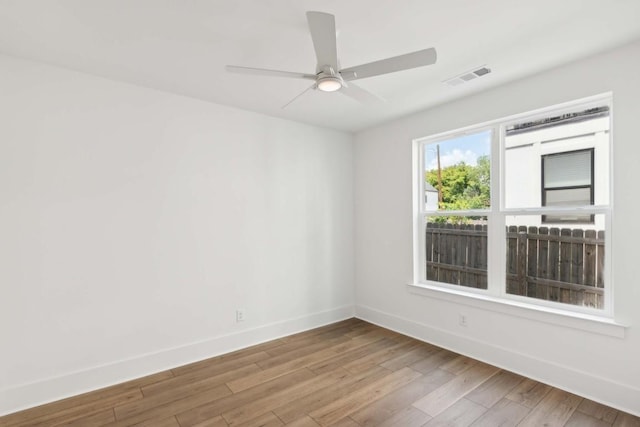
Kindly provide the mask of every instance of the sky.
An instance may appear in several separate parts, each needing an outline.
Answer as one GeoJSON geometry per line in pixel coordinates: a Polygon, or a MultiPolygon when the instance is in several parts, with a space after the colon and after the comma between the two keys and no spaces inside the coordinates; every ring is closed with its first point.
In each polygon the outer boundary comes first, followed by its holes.
{"type": "Polygon", "coordinates": [[[445,168],[456,164],[462,161],[469,165],[475,166],[477,163],[477,158],[481,156],[490,154],[491,136],[491,132],[489,130],[478,133],[459,136],[454,138],[427,145],[425,147],[425,170],[430,170],[437,169],[436,145],[440,145],[440,154],[441,168],[445,168]]]}

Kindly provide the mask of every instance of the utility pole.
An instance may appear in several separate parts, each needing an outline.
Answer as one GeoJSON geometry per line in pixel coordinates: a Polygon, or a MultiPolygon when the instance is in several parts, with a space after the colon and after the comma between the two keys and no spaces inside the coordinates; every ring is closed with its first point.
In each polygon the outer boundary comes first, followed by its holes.
{"type": "Polygon", "coordinates": [[[441,166],[440,159],[440,153],[439,144],[436,145],[437,159],[437,165],[438,169],[437,173],[438,181],[438,208],[441,209],[443,201],[442,188],[441,166]]]}

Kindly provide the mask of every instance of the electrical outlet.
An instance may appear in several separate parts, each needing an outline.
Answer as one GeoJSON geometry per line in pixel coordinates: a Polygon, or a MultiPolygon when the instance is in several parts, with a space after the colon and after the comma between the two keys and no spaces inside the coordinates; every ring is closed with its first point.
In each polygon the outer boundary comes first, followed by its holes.
{"type": "Polygon", "coordinates": [[[236,322],[243,322],[245,319],[245,310],[243,309],[237,309],[236,312],[236,322]]]}
{"type": "Polygon", "coordinates": [[[464,314],[459,314],[459,325],[465,327],[469,326],[468,325],[468,320],[466,315],[464,314]]]}

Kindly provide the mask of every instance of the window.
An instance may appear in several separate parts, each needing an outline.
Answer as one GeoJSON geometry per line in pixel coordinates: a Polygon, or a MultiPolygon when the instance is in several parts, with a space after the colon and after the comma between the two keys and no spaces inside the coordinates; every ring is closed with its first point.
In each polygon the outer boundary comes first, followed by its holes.
{"type": "Polygon", "coordinates": [[[470,288],[487,289],[487,254],[486,247],[488,218],[482,213],[490,207],[490,171],[491,167],[490,154],[492,130],[481,131],[440,140],[424,146],[423,153],[424,158],[421,184],[426,194],[430,192],[437,196],[437,203],[429,203],[434,197],[428,198],[423,208],[422,220],[424,224],[425,240],[425,276],[427,280],[470,288]]]}
{"type": "Polygon", "coordinates": [[[432,287],[466,293],[605,316],[611,316],[611,285],[607,269],[610,243],[609,228],[611,214],[610,199],[610,98],[602,96],[583,102],[578,102],[422,139],[416,141],[416,189],[415,282],[432,287]]]}
{"type": "MultiPolygon", "coordinates": [[[[593,175],[594,171],[593,155],[594,149],[590,149],[543,155],[542,160],[542,206],[578,206],[593,205],[594,199],[593,175]]],[[[543,215],[542,223],[593,223],[593,215],[567,214],[563,215],[543,215]]]]}

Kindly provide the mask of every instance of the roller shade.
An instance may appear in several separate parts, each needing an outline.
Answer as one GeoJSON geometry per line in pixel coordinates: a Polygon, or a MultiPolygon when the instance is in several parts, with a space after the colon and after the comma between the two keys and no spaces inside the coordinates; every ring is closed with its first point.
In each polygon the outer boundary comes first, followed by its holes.
{"type": "Polygon", "coordinates": [[[590,186],[592,183],[592,150],[579,151],[567,153],[548,155],[543,157],[544,185],[545,188],[551,188],[581,186],[590,186]]]}

